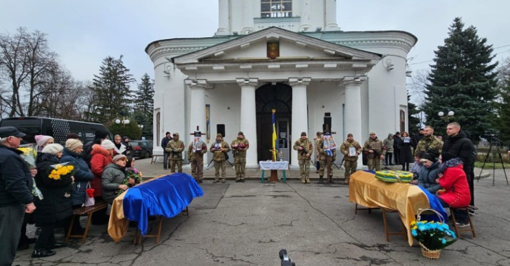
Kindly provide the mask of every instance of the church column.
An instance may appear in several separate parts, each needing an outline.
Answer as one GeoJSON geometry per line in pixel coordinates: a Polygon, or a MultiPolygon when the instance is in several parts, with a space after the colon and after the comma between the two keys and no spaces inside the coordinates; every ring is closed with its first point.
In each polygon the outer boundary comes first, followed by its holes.
{"type": "Polygon", "coordinates": [[[336,21],[337,17],[336,6],[336,0],[326,0],[325,3],[325,7],[324,11],[325,17],[325,31],[329,31],[340,30],[336,21]]]}
{"type": "Polygon", "coordinates": [[[256,97],[255,92],[258,82],[258,78],[238,78],[237,82],[241,88],[241,102],[240,125],[240,131],[244,132],[245,138],[250,142],[250,147],[247,152],[246,163],[247,167],[254,167],[258,165],[257,142],[256,114],[256,97]]]}
{"type": "MultiPolygon", "coordinates": [[[[291,126],[292,128],[291,145],[293,145],[296,140],[300,138],[301,132],[307,132],[308,136],[308,119],[307,96],[307,88],[312,78],[289,78],[289,83],[292,88],[292,122],[291,126]]],[[[298,153],[291,147],[291,162],[293,166],[298,166],[298,153]]]]}
{"type": "MultiPolygon", "coordinates": [[[[361,85],[366,79],[366,77],[344,77],[345,91],[345,115],[344,113],[345,122],[344,120],[346,134],[352,133],[355,140],[359,142],[363,146],[362,131],[362,126],[361,103],[361,85]]],[[[362,167],[362,156],[360,155],[358,159],[358,168],[362,167]]]]}
{"type": "Polygon", "coordinates": [[[230,17],[229,0],[219,0],[219,27],[215,35],[228,35],[229,33],[229,21],[230,17]]]}
{"type": "MultiPolygon", "coordinates": [[[[205,90],[209,87],[207,81],[203,79],[195,80],[188,79],[184,81],[189,87],[191,91],[190,100],[190,116],[189,127],[190,127],[188,132],[182,132],[186,136],[195,131],[197,126],[199,126],[200,131],[206,133],[206,121],[205,98],[205,90]]],[[[187,139],[183,136],[182,140],[184,141],[187,139]]]]}

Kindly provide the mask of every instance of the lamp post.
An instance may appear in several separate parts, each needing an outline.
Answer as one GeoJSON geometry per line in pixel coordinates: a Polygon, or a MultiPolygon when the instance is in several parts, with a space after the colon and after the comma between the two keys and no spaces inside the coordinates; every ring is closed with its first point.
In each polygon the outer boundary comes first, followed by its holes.
{"type": "Polygon", "coordinates": [[[122,119],[116,119],[115,122],[117,124],[121,124],[122,126],[126,125],[130,123],[130,120],[128,119],[124,119],[124,118],[122,119]]]}
{"type": "Polygon", "coordinates": [[[454,118],[454,113],[455,115],[454,111],[448,111],[448,112],[445,116],[445,113],[441,111],[437,113],[440,118],[441,119],[447,122],[448,123],[449,123],[451,118],[454,118]]]}

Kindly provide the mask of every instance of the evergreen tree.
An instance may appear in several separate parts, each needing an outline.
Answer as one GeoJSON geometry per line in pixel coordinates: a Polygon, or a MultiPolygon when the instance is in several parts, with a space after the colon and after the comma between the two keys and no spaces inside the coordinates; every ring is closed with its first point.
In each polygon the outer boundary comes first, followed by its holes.
{"type": "Polygon", "coordinates": [[[496,96],[496,74],[494,70],[498,62],[490,64],[494,57],[492,45],[487,45],[487,39],[478,37],[476,28],[472,26],[465,29],[460,17],[455,19],[449,30],[449,35],[443,46],[439,46],[435,53],[434,64],[430,66],[432,70],[429,76],[430,85],[425,86],[426,98],[422,108],[426,115],[427,123],[437,129],[445,129],[447,122],[439,118],[438,112],[454,111],[455,115],[449,122],[457,122],[461,125],[463,130],[469,133],[471,139],[476,141],[489,127],[494,111],[492,103],[496,96]]]}
{"type": "Polygon", "coordinates": [[[408,114],[409,128],[409,132],[415,133],[418,132],[421,126],[421,121],[417,116],[420,112],[420,111],[414,103],[410,102],[410,97],[409,92],[407,96],[408,102],[408,114]]]}
{"type": "Polygon", "coordinates": [[[142,136],[150,139],[153,135],[153,124],[154,94],[154,85],[150,78],[148,74],[144,74],[141,79],[141,83],[138,84],[138,90],[136,93],[135,104],[134,108],[135,108],[134,118],[138,123],[139,125],[143,125],[142,132],[142,136]]]}
{"type": "Polygon", "coordinates": [[[128,117],[130,114],[132,99],[132,93],[130,89],[130,83],[134,81],[128,69],[124,66],[121,55],[118,60],[110,56],[109,56],[104,59],[101,66],[100,65],[99,75],[94,75],[93,83],[90,89],[95,97],[96,99],[94,107],[86,116],[93,121],[106,124],[111,124],[114,119],[119,118],[128,117]]]}

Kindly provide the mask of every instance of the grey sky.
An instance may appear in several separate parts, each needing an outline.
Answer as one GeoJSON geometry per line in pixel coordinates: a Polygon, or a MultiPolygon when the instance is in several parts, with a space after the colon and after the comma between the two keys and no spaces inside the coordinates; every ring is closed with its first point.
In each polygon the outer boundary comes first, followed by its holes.
{"type": "MultiPolygon", "coordinates": [[[[144,51],[147,44],[155,40],[179,37],[207,37],[213,35],[218,25],[218,0],[153,0],[149,1],[121,0],[91,0],[85,1],[63,0],[0,0],[0,32],[13,34],[18,27],[26,27],[29,31],[38,30],[47,34],[50,48],[60,55],[60,60],[77,80],[91,80],[98,71],[103,57],[124,55],[124,62],[137,80],[146,72],[153,78],[152,63],[144,51]]],[[[507,46],[496,50],[499,60],[510,56],[510,37],[509,33],[510,17],[507,13],[510,8],[510,1],[506,0],[421,0],[338,0],[337,21],[343,31],[366,30],[404,30],[418,36],[419,42],[408,55],[413,58],[412,65],[413,71],[429,68],[430,62],[415,64],[433,59],[435,50],[447,36],[448,28],[456,16],[462,17],[466,26],[473,25],[478,29],[479,36],[487,38],[489,43],[496,47],[507,46]]]]}

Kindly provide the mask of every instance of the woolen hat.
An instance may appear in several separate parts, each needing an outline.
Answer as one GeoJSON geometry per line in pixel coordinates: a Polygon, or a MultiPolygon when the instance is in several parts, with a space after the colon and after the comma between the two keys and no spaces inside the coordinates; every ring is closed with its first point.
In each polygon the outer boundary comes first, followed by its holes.
{"type": "Polygon", "coordinates": [[[113,164],[114,163],[117,161],[122,159],[123,160],[127,160],[127,157],[126,156],[122,154],[117,154],[119,155],[115,155],[112,160],[113,164]]]}
{"type": "Polygon", "coordinates": [[[302,136],[307,136],[306,132],[302,132],[301,135],[302,136]]]}
{"type": "Polygon", "coordinates": [[[14,127],[10,126],[6,126],[4,127],[0,127],[0,138],[5,138],[10,136],[19,137],[23,137],[26,135],[23,133],[18,131],[18,129],[14,127]]]}
{"type": "Polygon", "coordinates": [[[41,147],[49,140],[54,138],[53,137],[45,135],[37,135],[34,137],[37,145],[41,147]]]}
{"type": "Polygon", "coordinates": [[[437,161],[436,160],[435,156],[432,154],[428,153],[424,153],[423,155],[422,153],[421,160],[427,160],[433,162],[437,161]]]}
{"type": "Polygon", "coordinates": [[[83,144],[80,140],[71,138],[66,141],[65,146],[66,148],[72,151],[74,151],[76,148],[84,146],[83,145],[83,144]]]}
{"type": "Polygon", "coordinates": [[[101,147],[105,149],[110,150],[115,148],[115,146],[113,142],[109,140],[103,140],[101,144],[101,147]]]}
{"type": "Polygon", "coordinates": [[[458,157],[451,153],[447,152],[442,152],[441,155],[442,161],[443,163],[452,159],[458,157]]]}
{"type": "Polygon", "coordinates": [[[59,144],[55,143],[53,144],[49,144],[45,146],[41,152],[44,153],[55,155],[60,152],[63,151],[63,146],[59,144]]]}

